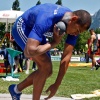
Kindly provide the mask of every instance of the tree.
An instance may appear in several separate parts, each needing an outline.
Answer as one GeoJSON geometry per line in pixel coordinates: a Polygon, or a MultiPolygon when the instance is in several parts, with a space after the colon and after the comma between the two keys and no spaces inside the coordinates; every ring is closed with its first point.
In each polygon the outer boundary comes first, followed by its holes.
{"type": "Polygon", "coordinates": [[[95,31],[96,34],[100,34],[100,28],[97,28],[95,31]]]}
{"type": "Polygon", "coordinates": [[[56,47],[57,48],[61,51],[63,51],[65,42],[67,35],[68,34],[64,35],[64,36],[61,41],[56,47]]]}
{"type": "Polygon", "coordinates": [[[19,12],[20,8],[19,6],[20,4],[18,0],[16,0],[13,2],[12,9],[14,10],[18,10],[19,12]]]}
{"type": "Polygon", "coordinates": [[[56,4],[61,5],[62,5],[62,0],[58,0],[56,3],[56,4]]]}
{"type": "Polygon", "coordinates": [[[78,50],[83,50],[84,49],[87,42],[90,36],[90,33],[88,31],[84,31],[86,32],[81,33],[78,38],[77,42],[75,46],[75,48],[78,52],[78,50]]]}
{"type": "Polygon", "coordinates": [[[40,5],[41,4],[40,0],[36,3],[36,5],[40,5]]]}
{"type": "Polygon", "coordinates": [[[0,23],[0,38],[1,40],[4,36],[5,32],[5,25],[7,24],[3,23],[0,23]]]}

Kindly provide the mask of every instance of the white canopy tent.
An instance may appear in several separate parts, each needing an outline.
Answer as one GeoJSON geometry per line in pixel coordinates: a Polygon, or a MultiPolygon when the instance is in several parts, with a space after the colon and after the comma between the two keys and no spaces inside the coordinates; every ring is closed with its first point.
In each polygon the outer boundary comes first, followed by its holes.
{"type": "MultiPolygon", "coordinates": [[[[0,22],[6,23],[5,30],[7,33],[8,31],[8,25],[10,22],[10,40],[11,38],[11,33],[12,23],[14,23],[19,16],[23,14],[23,11],[11,10],[2,10],[4,11],[0,11],[0,22]]],[[[11,47],[11,44],[10,45],[11,47]]]]}
{"type": "Polygon", "coordinates": [[[6,29],[4,30],[8,31],[8,23],[14,23],[16,19],[17,18],[24,13],[22,12],[24,11],[11,10],[2,10],[4,11],[0,11],[0,22],[2,22],[6,23],[6,29]]]}
{"type": "Polygon", "coordinates": [[[8,25],[10,22],[10,40],[11,38],[11,33],[12,23],[14,23],[19,16],[23,14],[23,11],[11,10],[4,10],[0,11],[0,22],[6,23],[5,30],[7,33],[8,31],[8,25]]]}

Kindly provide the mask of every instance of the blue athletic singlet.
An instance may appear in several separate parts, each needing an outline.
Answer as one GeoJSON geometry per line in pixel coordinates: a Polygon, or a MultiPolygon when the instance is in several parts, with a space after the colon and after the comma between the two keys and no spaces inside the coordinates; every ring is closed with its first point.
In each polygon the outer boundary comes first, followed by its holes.
{"type": "MultiPolygon", "coordinates": [[[[65,7],[59,5],[46,3],[47,4],[43,4],[35,6],[31,8],[24,12],[25,13],[21,15],[16,21],[13,26],[12,33],[13,36],[15,40],[24,51],[24,48],[27,41],[27,38],[32,38],[37,40],[41,42],[41,44],[45,44],[46,42],[46,36],[52,36],[53,34],[53,30],[54,24],[55,24],[61,20],[65,13],[66,12],[72,12],[69,8],[65,7]]],[[[66,43],[68,43],[72,45],[75,45],[76,44],[77,36],[68,35],[67,40],[66,38],[66,43]]]]}

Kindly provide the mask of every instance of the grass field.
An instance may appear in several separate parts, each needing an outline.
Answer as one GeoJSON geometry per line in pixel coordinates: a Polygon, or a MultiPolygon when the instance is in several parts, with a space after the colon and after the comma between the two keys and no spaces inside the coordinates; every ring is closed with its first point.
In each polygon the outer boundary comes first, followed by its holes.
{"type": "MultiPolygon", "coordinates": [[[[96,70],[98,71],[94,70],[90,70],[90,67],[82,66],[84,67],[69,67],[67,72],[62,82],[62,83],[59,88],[56,94],[56,96],[59,96],[70,97],[71,94],[90,94],[92,90],[93,91],[99,89],[100,89],[100,69],[96,70]]],[[[48,95],[45,92],[45,91],[50,85],[50,84],[54,83],[57,76],[58,71],[59,67],[59,62],[53,62],[53,73],[51,77],[49,78],[48,79],[46,82],[45,86],[42,93],[44,95],[48,95]]],[[[3,81],[1,77],[0,79],[0,93],[8,93],[8,86],[11,84],[16,84],[20,82],[26,77],[28,76],[23,72],[18,73],[20,74],[20,78],[19,76],[20,81],[18,82],[13,82],[3,81]]],[[[31,94],[32,92],[32,86],[29,87],[24,90],[23,91],[24,94],[31,94]]],[[[96,97],[98,98],[83,99],[86,100],[100,100],[100,97],[96,97]]],[[[32,72],[31,68],[30,70],[30,74],[32,72]]],[[[0,74],[0,76],[4,75],[6,74],[0,74]]]]}

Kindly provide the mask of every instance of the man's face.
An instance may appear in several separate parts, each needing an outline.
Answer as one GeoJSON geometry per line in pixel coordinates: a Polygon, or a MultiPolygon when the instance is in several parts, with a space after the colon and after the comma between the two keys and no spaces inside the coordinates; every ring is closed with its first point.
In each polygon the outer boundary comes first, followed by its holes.
{"type": "Polygon", "coordinates": [[[85,31],[84,27],[81,27],[78,23],[77,25],[76,21],[71,21],[67,24],[67,28],[66,33],[68,34],[77,36],[79,34],[85,31]]]}
{"type": "Polygon", "coordinates": [[[90,30],[90,31],[91,36],[94,32],[93,30],[90,30]]]}

